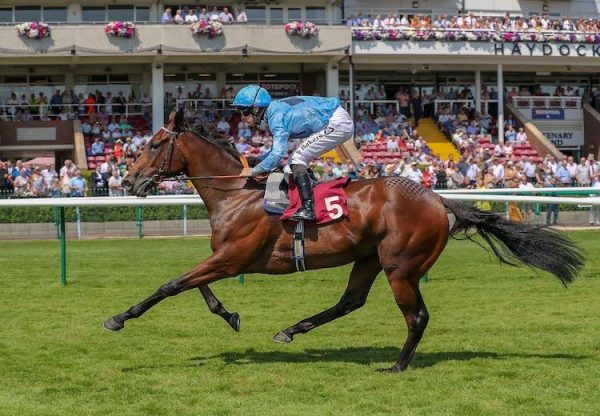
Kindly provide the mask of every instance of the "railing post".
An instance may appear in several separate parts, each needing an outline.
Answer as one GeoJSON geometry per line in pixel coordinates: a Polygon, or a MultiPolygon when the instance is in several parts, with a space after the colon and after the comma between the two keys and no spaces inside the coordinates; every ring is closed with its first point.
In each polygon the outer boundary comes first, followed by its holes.
{"type": "Polygon", "coordinates": [[[54,207],[55,224],[57,235],[57,239],[61,240],[60,239],[61,234],[60,233],[60,212],[59,207],[54,207]]]}
{"type": "Polygon", "coordinates": [[[138,238],[141,239],[143,236],[143,208],[142,206],[138,206],[137,208],[136,206],[136,221],[138,234],[138,238]]]}
{"type": "Polygon", "coordinates": [[[62,206],[58,207],[59,211],[59,221],[60,243],[60,265],[61,269],[60,282],[61,286],[66,287],[67,283],[67,278],[66,269],[67,265],[66,256],[66,237],[65,214],[65,208],[62,206]]]}
{"type": "Polygon", "coordinates": [[[183,205],[183,233],[187,238],[188,232],[188,222],[187,224],[188,216],[188,207],[187,205],[183,205]]]}
{"type": "Polygon", "coordinates": [[[239,284],[244,284],[245,280],[245,277],[243,273],[242,273],[238,276],[238,280],[239,284]]]}
{"type": "Polygon", "coordinates": [[[80,208],[78,205],[76,208],[76,215],[77,233],[78,239],[81,239],[82,236],[81,231],[81,215],[80,208]]]}

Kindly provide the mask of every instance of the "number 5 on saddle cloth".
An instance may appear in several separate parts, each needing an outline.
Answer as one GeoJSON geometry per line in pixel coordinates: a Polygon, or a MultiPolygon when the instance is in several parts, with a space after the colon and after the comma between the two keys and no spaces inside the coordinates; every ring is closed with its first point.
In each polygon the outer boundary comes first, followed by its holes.
{"type": "MultiPolygon", "coordinates": [[[[351,180],[347,177],[316,184],[313,189],[314,194],[315,210],[318,220],[306,224],[307,227],[319,225],[324,225],[348,216],[347,201],[344,189],[351,180]]],[[[282,172],[274,172],[269,175],[267,181],[263,206],[266,212],[273,215],[281,215],[280,219],[284,221],[292,221],[291,217],[301,204],[300,197],[292,178],[282,172]]],[[[304,256],[304,221],[298,221],[295,227],[293,249],[295,263],[298,271],[305,271],[304,256]]]]}

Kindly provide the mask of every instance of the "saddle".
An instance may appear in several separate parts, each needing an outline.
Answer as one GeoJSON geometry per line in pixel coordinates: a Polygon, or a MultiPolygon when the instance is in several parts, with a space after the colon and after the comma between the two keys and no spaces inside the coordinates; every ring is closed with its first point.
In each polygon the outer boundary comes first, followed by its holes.
{"type": "MultiPolygon", "coordinates": [[[[263,207],[268,214],[275,215],[283,215],[290,205],[290,199],[288,194],[290,187],[290,173],[286,172],[282,169],[279,169],[269,174],[266,180],[265,187],[265,194],[263,202],[263,207]]],[[[313,188],[318,184],[318,182],[312,171],[309,170],[309,176],[310,176],[313,188]]]]}

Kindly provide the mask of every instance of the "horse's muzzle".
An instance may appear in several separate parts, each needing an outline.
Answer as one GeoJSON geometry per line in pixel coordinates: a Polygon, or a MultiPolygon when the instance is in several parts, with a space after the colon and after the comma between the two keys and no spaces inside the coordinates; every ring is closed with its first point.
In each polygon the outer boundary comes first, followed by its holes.
{"type": "Polygon", "coordinates": [[[133,193],[132,192],[133,184],[131,176],[127,176],[122,180],[121,184],[125,191],[129,194],[133,193]]]}

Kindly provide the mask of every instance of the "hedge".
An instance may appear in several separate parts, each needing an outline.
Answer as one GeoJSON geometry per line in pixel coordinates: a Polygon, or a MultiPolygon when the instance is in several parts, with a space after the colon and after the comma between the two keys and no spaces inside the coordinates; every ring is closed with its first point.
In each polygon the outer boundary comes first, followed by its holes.
{"type": "MultiPolygon", "coordinates": [[[[55,208],[51,207],[11,207],[11,208],[0,208],[0,223],[50,223],[55,222],[55,208]]],[[[82,222],[136,221],[136,207],[81,207],[80,209],[82,222]]],[[[177,220],[183,218],[183,206],[147,206],[143,208],[143,216],[144,220],[177,220]]],[[[195,206],[188,206],[188,219],[208,219],[208,214],[205,206],[193,205],[195,206]]],[[[65,207],[65,217],[68,222],[72,222],[76,221],[76,212],[74,207],[65,207]]]]}

